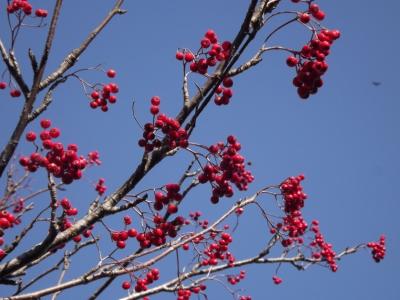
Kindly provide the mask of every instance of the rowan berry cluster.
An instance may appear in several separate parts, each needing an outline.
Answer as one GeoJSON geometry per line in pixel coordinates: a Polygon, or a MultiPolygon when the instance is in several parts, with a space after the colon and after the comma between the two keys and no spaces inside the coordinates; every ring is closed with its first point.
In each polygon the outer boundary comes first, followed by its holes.
{"type": "Polygon", "coordinates": [[[190,63],[190,69],[192,72],[196,72],[203,75],[207,73],[209,67],[213,67],[219,62],[226,60],[230,57],[232,45],[230,41],[225,41],[221,44],[218,43],[218,38],[215,32],[211,29],[206,32],[204,36],[200,42],[200,49],[195,53],[187,49],[178,50],[175,58],[186,63],[190,63]]]}
{"type": "Polygon", "coordinates": [[[210,162],[203,167],[203,171],[199,174],[198,179],[200,183],[210,182],[213,186],[211,201],[213,203],[218,203],[220,198],[225,196],[228,197],[232,197],[234,193],[231,184],[234,184],[240,191],[247,190],[248,186],[254,179],[254,177],[251,172],[245,169],[245,160],[243,156],[238,153],[241,149],[241,145],[234,136],[230,135],[227,139],[227,143],[225,144],[221,142],[213,145],[208,148],[211,155],[220,160],[219,164],[213,164],[210,162]]]}
{"type": "MultiPolygon", "coordinates": [[[[23,156],[19,159],[19,163],[29,171],[34,172],[40,167],[46,168],[48,172],[61,179],[63,183],[68,184],[82,177],[82,171],[93,161],[99,162],[97,153],[97,156],[94,161],[89,155],[89,161],[83,156],[78,154],[78,146],[75,144],[70,144],[66,147],[60,142],[53,141],[61,135],[61,133],[59,129],[55,127],[51,128],[51,121],[47,119],[43,119],[40,123],[43,130],[41,131],[39,136],[42,143],[42,147],[39,152],[35,151],[29,156],[23,156]],[[44,154],[39,153],[46,151],[48,152],[44,154]]],[[[26,134],[26,140],[33,143],[38,149],[38,147],[35,143],[37,136],[35,132],[31,131],[26,134]]]]}
{"type": "Polygon", "coordinates": [[[164,206],[167,206],[167,211],[169,214],[173,214],[177,212],[179,207],[175,204],[178,203],[182,200],[183,196],[180,192],[180,188],[179,184],[174,183],[170,183],[165,185],[166,193],[159,191],[156,192],[155,195],[154,209],[158,211],[162,210],[164,206]]]}
{"type": "Polygon", "coordinates": [[[131,229],[128,229],[120,231],[113,231],[111,234],[111,238],[115,243],[116,241],[116,246],[120,249],[124,249],[126,246],[126,242],[128,239],[129,238],[135,238],[137,235],[137,230],[133,228],[129,228],[131,229]]]}
{"type": "MultiPolygon", "coordinates": [[[[100,107],[103,112],[107,112],[108,110],[108,104],[112,104],[116,103],[117,99],[116,95],[119,91],[119,87],[116,83],[110,82],[110,83],[102,85],[102,89],[94,89],[90,95],[91,100],[90,103],[90,107],[94,109],[100,107]]],[[[106,73],[109,78],[114,78],[116,75],[116,71],[112,69],[109,69],[106,73]]]]}
{"type": "MultiPolygon", "coordinates": [[[[17,225],[21,222],[19,218],[17,217],[12,213],[6,210],[2,210],[1,212],[0,210],[0,247],[4,244],[4,240],[3,236],[5,230],[11,228],[15,225],[17,225]]],[[[0,248],[0,260],[7,255],[6,251],[0,248]]]]}
{"type": "Polygon", "coordinates": [[[167,236],[172,238],[176,237],[179,230],[181,226],[185,224],[185,220],[184,217],[180,216],[175,217],[172,221],[168,222],[162,217],[159,215],[155,215],[153,219],[155,226],[153,229],[145,233],[142,233],[137,236],[137,240],[138,240],[142,248],[147,248],[152,245],[159,246],[165,243],[167,236]]]}
{"type": "Polygon", "coordinates": [[[202,284],[198,285],[200,286],[195,286],[189,289],[179,289],[177,292],[177,300],[189,300],[192,294],[198,294],[202,291],[206,290],[206,286],[202,284]]]}
{"type": "Polygon", "coordinates": [[[105,179],[104,178],[100,178],[97,183],[95,189],[98,192],[99,196],[102,196],[106,190],[108,188],[103,184],[105,183],[105,179]]]}
{"type": "Polygon", "coordinates": [[[313,255],[312,253],[313,258],[318,259],[322,259],[327,262],[327,263],[332,271],[335,272],[337,271],[338,267],[335,260],[336,254],[333,250],[332,248],[332,244],[325,242],[324,237],[321,233],[319,227],[319,223],[317,220],[313,220],[311,230],[315,233],[315,237],[314,239],[310,244],[313,250],[313,255]]]}
{"type": "Polygon", "coordinates": [[[73,207],[71,203],[68,198],[64,198],[59,201],[59,202],[62,207],[64,210],[65,215],[70,216],[76,216],[78,213],[78,209],[73,207]]]}
{"type": "MultiPolygon", "coordinates": [[[[145,278],[141,278],[137,279],[136,284],[134,288],[135,292],[140,292],[145,291],[149,288],[146,286],[153,283],[153,282],[158,280],[160,276],[160,273],[158,269],[154,268],[149,270],[146,274],[145,278]]],[[[122,288],[126,290],[127,290],[131,288],[131,282],[129,281],[124,281],[122,284],[122,288]]],[[[148,299],[146,296],[143,300],[148,299]]]]}
{"type": "Polygon", "coordinates": [[[218,260],[226,260],[230,264],[234,264],[235,258],[232,253],[229,252],[228,249],[229,244],[233,241],[232,236],[226,232],[222,232],[220,235],[215,232],[210,232],[210,237],[215,241],[210,243],[207,248],[203,252],[205,258],[201,262],[201,266],[214,266],[218,264],[218,260]]]}
{"type": "Polygon", "coordinates": [[[7,211],[7,210],[4,210],[0,211],[0,230],[2,231],[11,227],[15,224],[19,224],[20,222],[21,221],[17,218],[15,216],[13,213],[7,211]]]}
{"type": "Polygon", "coordinates": [[[321,21],[325,19],[325,12],[322,10],[320,8],[316,3],[312,3],[310,0],[308,10],[309,11],[299,14],[299,20],[303,23],[307,23],[311,20],[311,16],[315,18],[317,21],[321,21]]]}
{"type": "Polygon", "coordinates": [[[384,259],[386,250],[385,243],[385,236],[383,235],[381,235],[379,241],[380,242],[371,242],[367,244],[367,247],[373,249],[371,250],[373,259],[378,263],[379,262],[383,259],[384,259]]]}
{"type": "Polygon", "coordinates": [[[303,191],[301,184],[305,177],[301,174],[296,177],[290,177],[280,184],[280,189],[282,193],[284,202],[284,211],[286,215],[283,219],[283,227],[281,223],[278,229],[282,228],[283,231],[288,233],[288,237],[282,240],[281,244],[285,247],[291,246],[294,241],[300,244],[304,243],[301,237],[305,232],[308,226],[301,214],[301,210],[304,206],[304,200],[308,197],[303,191]]]}
{"type": "MultiPolygon", "coordinates": [[[[313,28],[314,34],[313,39],[300,50],[293,52],[293,55],[287,58],[286,62],[289,67],[296,67],[296,75],[293,80],[293,84],[297,89],[298,94],[301,98],[306,99],[312,94],[316,94],[318,90],[323,84],[322,75],[327,71],[328,65],[325,60],[330,53],[330,49],[334,41],[340,37],[340,31],[324,29],[319,31],[313,28]]],[[[299,14],[298,20],[303,23],[307,23],[311,20],[310,13],[316,20],[320,21],[324,19],[325,13],[321,10],[317,4],[309,2],[309,11],[299,14]]]]}
{"type": "MultiPolygon", "coordinates": [[[[32,5],[27,1],[29,0],[12,0],[12,2],[7,5],[7,12],[10,14],[16,13],[20,11],[21,11],[26,15],[31,15],[33,10],[32,5]]],[[[48,13],[47,10],[43,9],[37,9],[34,14],[38,17],[43,17],[41,18],[47,17],[48,13]]]]}
{"type": "Polygon", "coordinates": [[[152,123],[146,123],[144,127],[143,137],[138,141],[138,145],[145,148],[145,151],[149,152],[154,150],[154,148],[158,148],[163,145],[167,145],[171,149],[178,147],[186,148],[188,145],[188,135],[185,129],[181,128],[181,124],[175,119],[167,116],[159,111],[160,99],[157,95],[151,98],[151,103],[150,112],[156,117],[152,123]],[[160,131],[165,134],[165,138],[161,140],[158,138],[156,138],[156,132],[160,131]]]}
{"type": "Polygon", "coordinates": [[[215,104],[220,105],[225,105],[229,104],[230,100],[233,95],[233,92],[231,88],[233,86],[233,82],[232,78],[228,77],[225,77],[222,82],[222,86],[218,86],[218,87],[215,92],[215,96],[214,100],[215,104]]]}
{"type": "Polygon", "coordinates": [[[280,188],[284,199],[284,209],[285,213],[290,214],[296,211],[301,210],[304,206],[304,200],[307,199],[307,195],[303,191],[303,187],[302,189],[301,183],[306,177],[302,174],[295,177],[293,176],[288,178],[280,184],[280,188]]]}
{"type": "Polygon", "coordinates": [[[241,280],[245,279],[246,274],[244,270],[241,270],[239,274],[234,276],[232,275],[228,275],[227,277],[227,281],[232,285],[234,285],[238,284],[241,280]]]}

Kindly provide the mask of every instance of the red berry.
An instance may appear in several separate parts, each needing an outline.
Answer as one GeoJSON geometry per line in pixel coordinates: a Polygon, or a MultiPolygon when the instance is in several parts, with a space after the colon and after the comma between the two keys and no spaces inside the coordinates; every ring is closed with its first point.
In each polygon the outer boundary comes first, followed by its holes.
{"type": "Polygon", "coordinates": [[[10,92],[11,97],[18,97],[22,94],[21,93],[20,91],[16,89],[12,89],[10,92]]]}
{"type": "Polygon", "coordinates": [[[169,204],[167,210],[167,211],[169,214],[173,214],[177,212],[178,211],[178,207],[174,204],[169,204]]]}
{"type": "Polygon", "coordinates": [[[206,38],[203,38],[201,41],[201,47],[204,48],[208,48],[211,44],[211,43],[210,39],[206,38]]]}
{"type": "Polygon", "coordinates": [[[51,121],[48,119],[42,119],[40,122],[41,127],[44,129],[46,129],[50,127],[51,125],[51,121]]]}
{"type": "Polygon", "coordinates": [[[156,115],[159,113],[159,107],[154,105],[152,105],[150,109],[151,114],[156,115]]]}
{"type": "Polygon", "coordinates": [[[216,38],[216,34],[215,33],[212,29],[210,29],[205,33],[205,37],[211,40],[211,39],[215,39],[216,38]]]}
{"type": "Polygon", "coordinates": [[[184,55],[181,51],[177,51],[176,54],[176,59],[179,60],[183,60],[184,59],[184,55]]]}
{"type": "Polygon", "coordinates": [[[112,69],[109,69],[107,72],[107,76],[110,78],[114,78],[116,75],[116,71],[112,69]]]}
{"type": "Polygon", "coordinates": [[[299,16],[299,20],[303,23],[308,23],[310,20],[310,18],[309,14],[305,13],[304,13],[299,16]]]}
{"type": "Polygon", "coordinates": [[[38,9],[35,11],[35,15],[38,17],[47,17],[48,13],[48,11],[43,9],[38,9]]]}
{"type": "Polygon", "coordinates": [[[313,14],[318,12],[319,10],[319,6],[317,4],[313,3],[311,3],[309,7],[309,11],[313,14]]]}
{"type": "Polygon", "coordinates": [[[289,56],[286,61],[287,65],[290,67],[295,67],[297,65],[298,61],[298,59],[297,58],[293,56],[289,56]]]}
{"type": "Polygon", "coordinates": [[[190,52],[186,52],[184,58],[186,62],[190,62],[194,60],[194,55],[190,52]]]}
{"type": "Polygon", "coordinates": [[[222,81],[224,87],[225,87],[229,88],[233,86],[233,80],[229,77],[225,78],[224,77],[223,83],[222,81]]]}
{"type": "Polygon", "coordinates": [[[277,276],[273,276],[272,278],[274,283],[277,285],[278,285],[282,283],[282,279],[277,276]]]}
{"type": "Polygon", "coordinates": [[[51,128],[49,132],[49,133],[51,137],[52,138],[56,138],[60,136],[60,130],[57,128],[51,128]]]}
{"type": "Polygon", "coordinates": [[[151,104],[155,106],[161,105],[160,104],[160,97],[156,96],[153,96],[151,99],[151,104]]]}
{"type": "Polygon", "coordinates": [[[128,236],[131,237],[136,237],[137,235],[137,231],[134,229],[132,228],[128,230],[128,236]]]}
{"type": "Polygon", "coordinates": [[[132,222],[132,220],[130,216],[124,216],[124,221],[125,225],[130,225],[132,222]]]}
{"type": "Polygon", "coordinates": [[[126,246],[126,242],[122,240],[118,240],[117,243],[117,247],[121,249],[125,248],[126,246]]]}
{"type": "Polygon", "coordinates": [[[26,135],[27,142],[28,141],[32,142],[35,141],[36,137],[36,133],[32,131],[30,133],[29,131],[26,135]]]}
{"type": "Polygon", "coordinates": [[[232,45],[231,42],[227,41],[224,41],[222,44],[222,46],[223,50],[227,51],[231,49],[232,45]]]}
{"type": "Polygon", "coordinates": [[[325,18],[325,13],[321,10],[320,10],[315,13],[313,13],[313,17],[318,20],[321,21],[325,18]]]}
{"type": "Polygon", "coordinates": [[[0,89],[5,89],[7,86],[8,85],[4,82],[0,82],[0,89]]]}
{"type": "Polygon", "coordinates": [[[124,281],[122,284],[122,288],[125,289],[125,290],[130,289],[131,285],[129,281],[124,281]]]}

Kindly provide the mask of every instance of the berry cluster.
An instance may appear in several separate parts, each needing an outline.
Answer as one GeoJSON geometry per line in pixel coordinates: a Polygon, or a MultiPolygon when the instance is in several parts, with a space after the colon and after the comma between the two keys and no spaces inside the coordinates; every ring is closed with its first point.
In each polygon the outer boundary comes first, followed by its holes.
{"type": "MultiPolygon", "coordinates": [[[[39,152],[34,152],[29,156],[22,156],[19,160],[21,165],[31,172],[35,172],[40,167],[46,168],[48,172],[61,179],[64,184],[69,184],[76,180],[80,179],[82,176],[82,172],[93,159],[89,158],[89,162],[84,156],[77,154],[78,148],[77,144],[70,144],[65,148],[61,142],[56,142],[53,140],[59,137],[61,133],[59,129],[54,127],[50,129],[51,125],[51,121],[47,119],[43,119],[40,123],[43,130],[41,131],[39,136],[42,141],[42,151],[48,150],[44,156],[39,152]]],[[[36,132],[31,131],[26,134],[26,140],[34,143],[37,137],[36,132]]],[[[96,160],[98,163],[98,153],[96,160]]]]}
{"type": "MultiPolygon", "coordinates": [[[[148,289],[147,285],[150,284],[159,279],[160,273],[158,269],[154,268],[147,272],[145,278],[143,279],[138,279],[136,282],[135,288],[135,292],[140,292],[145,291],[148,289]]],[[[124,281],[122,284],[122,288],[126,290],[130,289],[131,285],[130,281],[124,281]]],[[[143,300],[148,299],[146,296],[143,300]]]]}
{"type": "Polygon", "coordinates": [[[215,96],[214,100],[215,104],[220,105],[225,105],[229,104],[230,100],[233,95],[233,92],[231,88],[233,86],[233,82],[232,78],[228,77],[225,77],[222,82],[222,86],[218,86],[218,87],[215,92],[215,96]]]}
{"type": "Polygon", "coordinates": [[[119,231],[115,231],[111,233],[111,239],[116,242],[116,246],[120,249],[122,249],[126,247],[126,242],[128,239],[129,238],[133,238],[137,236],[137,233],[136,229],[132,228],[131,229],[119,231]]]}
{"type": "Polygon", "coordinates": [[[165,205],[167,205],[167,211],[169,214],[173,214],[177,212],[178,211],[178,207],[175,203],[181,201],[183,196],[180,192],[179,194],[180,188],[179,184],[171,183],[168,184],[164,186],[167,192],[166,194],[160,191],[156,192],[155,195],[154,209],[158,211],[162,210],[165,205]]]}
{"type": "Polygon", "coordinates": [[[105,183],[105,179],[104,178],[100,178],[97,183],[95,189],[98,192],[99,196],[102,196],[106,190],[108,188],[103,184],[105,183]]]}
{"type": "Polygon", "coordinates": [[[178,216],[173,220],[171,222],[167,222],[164,218],[159,215],[154,215],[153,220],[155,226],[154,228],[146,232],[141,233],[136,236],[137,240],[140,244],[141,248],[148,248],[152,245],[159,246],[165,243],[167,236],[173,238],[177,236],[178,231],[183,224],[185,224],[185,220],[182,216],[178,216]]]}
{"type": "Polygon", "coordinates": [[[386,250],[385,243],[385,236],[383,235],[381,235],[379,241],[380,242],[371,242],[367,244],[367,248],[368,247],[372,249],[372,256],[376,263],[380,262],[384,258],[386,250]]]}
{"type": "Polygon", "coordinates": [[[186,63],[190,63],[190,69],[192,72],[196,72],[200,74],[206,74],[209,67],[213,67],[220,61],[226,60],[230,57],[232,45],[229,41],[225,41],[221,44],[218,43],[218,38],[215,32],[211,29],[206,32],[204,36],[200,42],[200,48],[195,55],[192,51],[186,49],[182,50],[178,50],[175,58],[186,63]]]}
{"type": "Polygon", "coordinates": [[[196,286],[189,288],[191,289],[178,289],[177,294],[177,300],[189,300],[192,294],[198,294],[202,291],[206,290],[206,286],[202,284],[198,285],[200,286],[196,286]]]}
{"type": "MultiPolygon", "coordinates": [[[[101,90],[96,89],[91,92],[90,96],[91,100],[90,105],[91,108],[95,109],[99,107],[100,107],[103,112],[107,112],[108,110],[108,103],[112,104],[116,103],[117,99],[116,95],[115,94],[119,92],[119,88],[117,84],[112,82],[107,84],[103,84],[101,90]]],[[[106,73],[109,78],[114,78],[116,75],[116,71],[112,69],[109,69],[106,73]]]]}
{"type": "Polygon", "coordinates": [[[283,219],[284,224],[278,227],[282,227],[283,231],[288,232],[288,238],[282,240],[282,244],[285,248],[289,246],[294,242],[303,243],[303,239],[301,237],[305,232],[308,226],[301,214],[301,210],[304,206],[304,200],[308,197],[303,191],[301,184],[305,177],[301,174],[296,177],[290,177],[280,184],[280,189],[282,193],[284,202],[284,211],[286,215],[283,219]]]}
{"type": "MultiPolygon", "coordinates": [[[[325,60],[328,55],[329,55],[331,46],[335,40],[340,37],[340,31],[324,29],[319,31],[313,28],[314,36],[308,44],[304,45],[300,51],[294,51],[292,56],[287,57],[286,63],[290,67],[296,67],[296,75],[293,80],[293,84],[297,89],[298,94],[301,98],[306,99],[312,94],[317,93],[318,89],[323,86],[322,75],[328,70],[328,65],[325,60]]],[[[309,6],[308,11],[300,14],[298,18],[301,23],[308,23],[311,19],[310,15],[319,21],[323,20],[325,17],[325,13],[321,10],[317,4],[309,2],[309,6]]]]}
{"type": "MultiPolygon", "coordinates": [[[[1,212],[0,210],[0,245],[1,247],[4,243],[4,239],[2,236],[4,235],[4,231],[16,225],[20,224],[20,219],[18,218],[12,213],[6,210],[2,210],[1,212]]],[[[6,256],[6,251],[2,249],[0,249],[0,260],[4,257],[6,256]]]]}
{"type": "Polygon", "coordinates": [[[3,230],[7,229],[11,227],[15,224],[17,224],[16,225],[20,223],[20,220],[14,216],[14,214],[6,210],[2,210],[1,212],[0,210],[0,229],[3,230]]]}
{"type": "Polygon", "coordinates": [[[245,278],[246,274],[244,270],[241,270],[239,274],[234,276],[232,275],[227,276],[227,280],[231,285],[235,285],[239,283],[239,282],[245,278]]]}
{"type": "MultiPolygon", "coordinates": [[[[29,0],[12,0],[12,2],[7,5],[7,11],[9,14],[18,13],[16,12],[21,11],[26,15],[31,15],[32,13],[32,5],[27,1],[29,0]]],[[[43,9],[37,9],[34,14],[38,17],[43,17],[41,18],[47,17],[48,13],[47,10],[43,9]]]]}
{"type": "Polygon", "coordinates": [[[300,22],[307,24],[311,19],[311,16],[315,18],[317,21],[321,21],[324,20],[325,16],[325,13],[321,10],[317,4],[313,3],[310,2],[309,5],[308,11],[306,12],[300,13],[298,19],[299,17],[300,22]]]}
{"type": "Polygon", "coordinates": [[[228,250],[228,246],[233,240],[230,234],[226,232],[222,232],[219,239],[216,239],[218,235],[214,232],[210,232],[210,237],[215,241],[209,245],[202,253],[206,256],[201,262],[202,267],[207,265],[214,266],[218,264],[218,260],[227,260],[229,264],[233,264],[235,257],[228,250]]]}
{"type": "Polygon", "coordinates": [[[68,198],[64,198],[59,201],[59,202],[63,209],[64,209],[64,213],[68,216],[74,216],[78,214],[78,209],[73,207],[71,203],[68,198]]]}
{"type": "Polygon", "coordinates": [[[314,240],[310,243],[310,245],[313,249],[313,258],[318,259],[322,259],[326,261],[332,271],[335,272],[337,271],[338,267],[335,260],[336,253],[334,252],[332,248],[332,244],[325,242],[324,237],[321,233],[319,227],[319,223],[317,220],[313,220],[315,221],[312,221],[312,225],[311,229],[315,234],[315,236],[314,240]]]}
{"type": "Polygon", "coordinates": [[[188,145],[188,135],[185,129],[181,128],[181,124],[176,119],[168,117],[165,114],[159,113],[160,98],[157,96],[151,97],[151,103],[150,112],[156,117],[153,123],[146,123],[144,127],[143,137],[138,141],[138,145],[145,148],[145,152],[146,151],[150,152],[155,148],[161,147],[163,144],[167,145],[171,149],[178,147],[186,148],[188,145]],[[160,139],[156,138],[156,134],[159,129],[166,137],[161,141],[160,139]]]}
{"type": "Polygon", "coordinates": [[[88,153],[88,160],[90,164],[94,164],[99,165],[101,164],[99,153],[98,151],[92,151],[88,153]]]}
{"type": "Polygon", "coordinates": [[[289,214],[301,210],[304,206],[304,200],[307,199],[307,195],[303,191],[303,187],[302,189],[301,183],[305,178],[303,174],[301,174],[296,177],[290,177],[280,184],[280,188],[284,198],[284,207],[285,213],[289,214]]]}
{"type": "Polygon", "coordinates": [[[254,177],[251,172],[245,169],[244,157],[237,152],[241,150],[241,145],[233,135],[227,137],[227,144],[221,143],[212,145],[208,149],[211,155],[220,160],[219,165],[209,163],[203,167],[203,172],[199,174],[198,179],[200,183],[210,182],[213,187],[211,201],[213,203],[218,203],[220,198],[225,196],[228,197],[232,197],[234,193],[233,189],[230,183],[234,184],[240,191],[247,190],[248,186],[254,179],[254,177]]]}

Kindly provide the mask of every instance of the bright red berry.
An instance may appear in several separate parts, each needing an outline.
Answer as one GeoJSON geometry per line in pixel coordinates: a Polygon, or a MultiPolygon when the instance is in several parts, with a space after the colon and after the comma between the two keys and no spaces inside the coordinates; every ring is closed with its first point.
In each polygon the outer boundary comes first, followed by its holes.
{"type": "Polygon", "coordinates": [[[29,131],[26,135],[27,142],[28,141],[32,142],[35,141],[36,137],[36,133],[32,131],[30,133],[29,131]]]}
{"type": "Polygon", "coordinates": [[[41,18],[47,17],[48,13],[48,11],[44,9],[38,9],[35,11],[35,15],[38,17],[43,17],[41,18]]]}
{"type": "Polygon", "coordinates": [[[194,55],[190,52],[186,52],[184,58],[186,62],[190,62],[194,60],[194,55]]]}
{"type": "Polygon", "coordinates": [[[116,71],[112,69],[109,69],[107,72],[107,76],[110,78],[114,78],[116,75],[116,71]]]}
{"type": "Polygon", "coordinates": [[[129,281],[124,281],[122,284],[122,288],[125,289],[125,290],[130,289],[131,285],[129,281]]]}
{"type": "Polygon", "coordinates": [[[297,65],[298,61],[298,59],[297,58],[293,56],[289,56],[286,61],[287,65],[290,67],[295,67],[297,65]]]}
{"type": "Polygon", "coordinates": [[[181,51],[177,51],[176,54],[176,59],[179,60],[183,60],[184,59],[184,55],[181,51]]]}
{"type": "Polygon", "coordinates": [[[306,13],[304,13],[300,15],[299,18],[299,19],[301,22],[306,24],[307,23],[310,21],[310,15],[306,13]]]}
{"type": "Polygon", "coordinates": [[[42,119],[40,122],[41,127],[44,129],[46,129],[50,127],[51,125],[51,121],[48,119],[42,119]]]}

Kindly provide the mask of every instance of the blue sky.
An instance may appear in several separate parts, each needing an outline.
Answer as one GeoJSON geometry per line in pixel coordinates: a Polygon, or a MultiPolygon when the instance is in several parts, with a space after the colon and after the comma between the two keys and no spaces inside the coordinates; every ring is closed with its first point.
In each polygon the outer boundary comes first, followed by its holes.
{"type": "MultiPolygon", "coordinates": [[[[240,284],[253,299],[279,298],[284,299],[374,299],[383,297],[388,300],[400,299],[400,291],[394,279],[399,275],[400,260],[398,204],[400,136],[400,106],[398,92],[398,72],[400,65],[396,52],[400,45],[398,37],[400,3],[386,0],[383,4],[361,1],[336,2],[321,0],[317,2],[328,15],[324,23],[327,27],[340,29],[343,35],[334,45],[328,60],[329,65],[324,87],[307,101],[299,100],[291,81],[295,73],[285,65],[286,53],[267,54],[261,64],[235,79],[234,96],[230,105],[222,107],[209,106],[198,124],[191,140],[207,144],[222,140],[229,134],[235,134],[243,145],[243,154],[253,163],[251,169],[256,178],[250,189],[250,193],[267,184],[278,183],[289,175],[306,174],[305,189],[310,196],[303,214],[310,220],[318,217],[321,229],[337,251],[351,245],[378,239],[381,232],[387,235],[387,257],[379,265],[373,262],[367,250],[340,261],[339,271],[334,274],[323,268],[313,267],[305,272],[299,272],[288,266],[282,266],[278,272],[284,281],[280,286],[273,285],[271,278],[275,271],[275,266],[256,266],[249,268],[247,279],[240,284]],[[382,82],[380,86],[373,86],[372,81],[382,82]]],[[[53,106],[45,113],[62,131],[62,140],[79,144],[83,153],[98,149],[104,165],[86,175],[83,182],[72,186],[69,194],[81,209],[94,195],[89,185],[102,175],[111,192],[128,176],[140,158],[141,151],[136,145],[140,132],[131,115],[131,104],[134,97],[139,119],[143,122],[151,119],[147,109],[152,95],[161,96],[161,109],[173,116],[181,103],[181,65],[173,58],[178,47],[197,48],[199,40],[207,29],[213,28],[224,41],[232,38],[238,29],[248,1],[230,1],[226,0],[194,2],[177,1],[126,1],[128,13],[115,19],[93,44],[79,62],[79,67],[88,67],[102,63],[104,68],[113,67],[118,73],[116,78],[121,90],[117,104],[106,113],[90,109],[78,82],[69,82],[56,92],[53,106]]],[[[49,66],[53,70],[65,54],[78,45],[85,35],[102,17],[113,2],[88,0],[78,4],[66,1],[49,66]]],[[[235,246],[239,252],[258,246],[259,235],[268,233],[257,232],[260,224],[255,210],[249,210],[243,217],[235,246]]],[[[189,161],[189,157],[180,155],[161,164],[140,184],[143,188],[176,180],[179,174],[176,166],[189,161]]],[[[0,143],[4,144],[18,115],[21,100],[12,100],[1,91],[0,143]]],[[[296,23],[273,39],[273,43],[299,48],[309,35],[296,23]]],[[[31,47],[39,53],[42,33],[35,29],[27,29],[22,33],[17,54],[26,64],[26,48],[31,47]]],[[[225,206],[210,206],[207,191],[203,189],[193,196],[194,208],[198,206],[216,216],[225,206]]],[[[230,299],[230,294],[217,285],[210,285],[210,299],[230,299]]],[[[113,299],[124,294],[118,285],[104,294],[103,299],[113,299]]],[[[244,57],[250,57],[268,32],[267,28],[244,57]]],[[[95,81],[106,79],[100,73],[88,73],[83,76],[95,81]]],[[[33,150],[25,142],[17,150],[17,155],[33,150]]],[[[80,294],[69,291],[59,299],[80,298],[80,294]]],[[[174,299],[174,295],[163,295],[150,299],[174,299]]],[[[39,4],[50,9],[48,2],[39,4]]],[[[4,28],[4,14],[0,24],[4,28]]],[[[83,292],[89,294],[93,287],[83,292]]],[[[30,128],[37,129],[38,123],[30,128]]]]}

